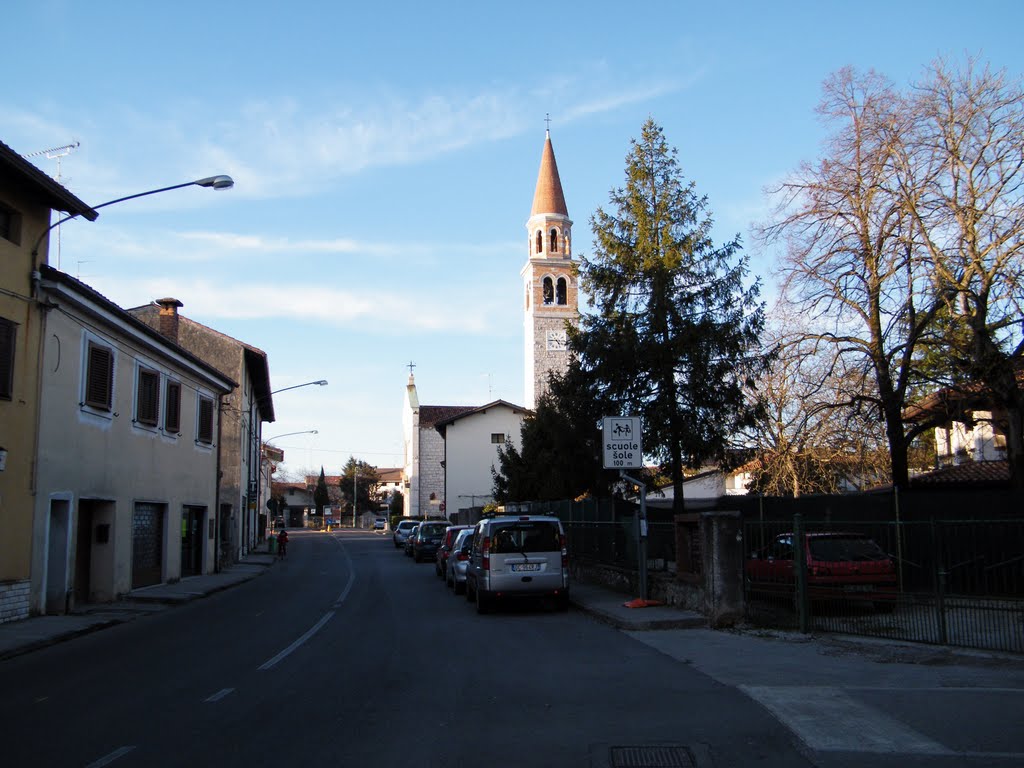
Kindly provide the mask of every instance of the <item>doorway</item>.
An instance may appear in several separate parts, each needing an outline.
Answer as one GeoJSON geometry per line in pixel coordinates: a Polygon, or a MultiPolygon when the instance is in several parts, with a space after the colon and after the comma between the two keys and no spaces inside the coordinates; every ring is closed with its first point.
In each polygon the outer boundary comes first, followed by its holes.
{"type": "Polygon", "coordinates": [[[71,539],[70,501],[66,499],[51,499],[49,513],[47,540],[45,614],[61,614],[67,612],[69,559],[71,539]]]}
{"type": "Polygon", "coordinates": [[[205,516],[205,508],[197,506],[185,506],[182,511],[181,530],[181,577],[198,575],[202,573],[203,529],[203,520],[205,516]]]}
{"type": "Polygon", "coordinates": [[[132,562],[132,589],[162,583],[162,566],[164,514],[164,505],[140,502],[134,505],[132,531],[133,537],[132,562]]]}

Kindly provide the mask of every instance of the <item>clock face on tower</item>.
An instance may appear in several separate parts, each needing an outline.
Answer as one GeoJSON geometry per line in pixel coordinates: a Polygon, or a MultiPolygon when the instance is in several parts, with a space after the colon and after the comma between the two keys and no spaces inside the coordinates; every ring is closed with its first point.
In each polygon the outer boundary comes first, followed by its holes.
{"type": "Polygon", "coordinates": [[[566,349],[566,332],[563,330],[548,330],[546,334],[546,347],[548,350],[563,351],[566,349]]]}

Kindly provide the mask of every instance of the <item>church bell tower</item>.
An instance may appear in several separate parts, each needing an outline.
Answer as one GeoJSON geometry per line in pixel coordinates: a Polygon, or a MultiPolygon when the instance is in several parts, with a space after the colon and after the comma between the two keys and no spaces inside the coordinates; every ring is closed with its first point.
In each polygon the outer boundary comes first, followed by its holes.
{"type": "Polygon", "coordinates": [[[521,272],[524,284],[525,388],[524,405],[532,410],[547,387],[549,373],[563,373],[568,369],[569,359],[566,342],[566,323],[576,325],[579,319],[577,269],[572,257],[571,221],[568,214],[550,137],[549,130],[546,135],[530,218],[526,224],[528,235],[528,259],[521,272]]]}

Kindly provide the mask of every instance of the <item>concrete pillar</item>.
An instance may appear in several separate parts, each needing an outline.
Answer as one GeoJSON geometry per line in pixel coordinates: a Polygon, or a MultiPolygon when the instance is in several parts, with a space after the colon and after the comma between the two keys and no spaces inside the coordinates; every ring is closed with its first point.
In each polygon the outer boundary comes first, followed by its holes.
{"type": "Polygon", "coordinates": [[[739,511],[710,511],[701,513],[700,526],[702,545],[705,603],[705,612],[711,627],[725,627],[734,625],[742,620],[744,614],[742,517],[739,511]]]}

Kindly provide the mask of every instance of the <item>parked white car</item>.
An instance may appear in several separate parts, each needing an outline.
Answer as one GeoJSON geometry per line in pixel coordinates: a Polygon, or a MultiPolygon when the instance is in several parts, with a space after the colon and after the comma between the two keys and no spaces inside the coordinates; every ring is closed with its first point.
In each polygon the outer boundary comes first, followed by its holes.
{"type": "Polygon", "coordinates": [[[467,572],[466,591],[467,600],[475,601],[478,613],[486,613],[496,602],[507,599],[553,597],[559,609],[566,610],[569,604],[569,577],[566,541],[561,521],[557,517],[524,515],[487,518],[477,523],[474,533],[467,572]]]}

